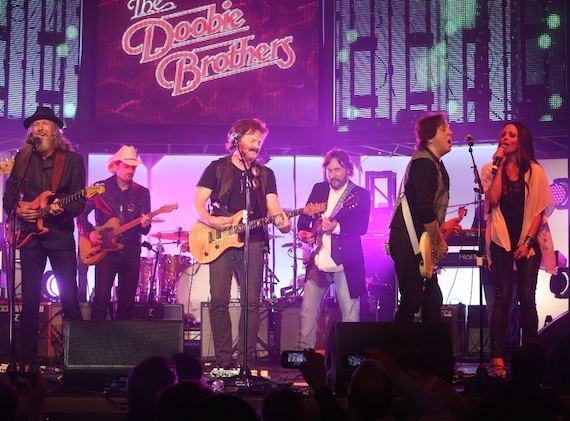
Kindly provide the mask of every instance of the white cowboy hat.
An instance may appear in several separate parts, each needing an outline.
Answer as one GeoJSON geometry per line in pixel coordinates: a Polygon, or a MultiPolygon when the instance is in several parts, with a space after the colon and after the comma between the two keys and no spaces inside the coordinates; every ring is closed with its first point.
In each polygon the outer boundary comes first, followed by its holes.
{"type": "Polygon", "coordinates": [[[132,146],[124,145],[112,156],[108,159],[107,166],[108,171],[114,174],[116,172],[113,167],[113,164],[118,161],[124,162],[126,164],[132,166],[137,166],[141,164],[139,156],[137,158],[136,149],[132,146]]]}

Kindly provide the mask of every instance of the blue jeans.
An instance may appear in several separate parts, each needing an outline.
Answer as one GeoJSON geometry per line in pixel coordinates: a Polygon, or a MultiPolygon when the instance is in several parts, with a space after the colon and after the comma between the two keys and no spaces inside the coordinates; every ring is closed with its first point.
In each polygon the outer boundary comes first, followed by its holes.
{"type": "MultiPolygon", "coordinates": [[[[211,298],[209,311],[216,362],[217,366],[225,366],[231,363],[233,351],[232,342],[231,321],[229,313],[229,308],[231,285],[234,270],[237,270],[240,288],[241,311],[239,324],[238,347],[238,362],[242,362],[244,350],[243,338],[245,311],[244,298],[246,294],[244,259],[244,248],[229,248],[218,258],[210,264],[210,292],[211,298]]],[[[261,240],[249,242],[248,273],[247,334],[248,338],[247,345],[248,352],[253,352],[256,346],[260,323],[260,303],[264,264],[263,247],[265,243],[261,240]]]]}
{"type": "Polygon", "coordinates": [[[334,283],[336,292],[340,307],[343,322],[359,322],[360,302],[359,297],[352,299],[350,295],[346,278],[344,271],[336,272],[324,272],[317,269],[316,265],[312,265],[307,274],[304,288],[302,306],[300,318],[299,349],[314,348],[316,343],[317,329],[317,324],[321,303],[331,283],[334,283]]]}

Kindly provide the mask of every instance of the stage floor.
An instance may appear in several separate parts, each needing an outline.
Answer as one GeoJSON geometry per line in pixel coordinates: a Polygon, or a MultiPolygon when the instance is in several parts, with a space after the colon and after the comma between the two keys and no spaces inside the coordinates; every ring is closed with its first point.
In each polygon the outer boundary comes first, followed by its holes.
{"type": "MultiPolygon", "coordinates": [[[[104,420],[109,421],[120,420],[126,412],[127,407],[123,384],[119,384],[117,388],[98,391],[85,391],[81,393],[69,393],[64,390],[62,381],[65,374],[62,367],[57,366],[44,367],[44,374],[49,390],[44,406],[44,413],[52,421],[68,421],[80,419],[84,421],[95,421],[104,420]]],[[[203,379],[211,383],[212,379],[212,371],[217,374],[217,378],[227,383],[226,392],[239,394],[256,409],[263,397],[270,389],[277,387],[290,387],[302,394],[309,420],[316,420],[320,419],[319,409],[310,393],[309,389],[298,369],[283,369],[275,358],[263,358],[248,362],[254,379],[252,387],[242,387],[232,385],[231,375],[239,374],[238,370],[228,370],[224,372],[216,369],[209,363],[203,363],[203,379]],[[262,376],[270,385],[263,385],[258,376],[262,376]]],[[[454,365],[454,378],[459,391],[463,390],[464,382],[473,379],[479,364],[471,361],[456,361],[454,365]]],[[[27,420],[27,409],[25,397],[21,397],[19,404],[17,420],[27,420]]],[[[406,409],[404,402],[397,399],[395,402],[396,410],[404,413],[406,409]]],[[[467,398],[472,405],[476,404],[477,396],[467,398]]],[[[345,402],[345,396],[337,396],[343,406],[345,402]]],[[[0,370],[4,371],[7,366],[6,362],[2,362],[0,370]]]]}

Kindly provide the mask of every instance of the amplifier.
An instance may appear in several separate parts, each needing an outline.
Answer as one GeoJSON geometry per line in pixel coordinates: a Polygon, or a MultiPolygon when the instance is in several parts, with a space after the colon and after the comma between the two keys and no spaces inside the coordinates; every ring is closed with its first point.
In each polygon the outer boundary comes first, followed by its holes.
{"type": "MultiPolygon", "coordinates": [[[[54,349],[52,345],[52,332],[48,325],[52,317],[52,308],[50,303],[42,302],[39,307],[38,340],[38,358],[50,358],[54,356],[54,349]]],[[[10,350],[9,333],[9,321],[8,317],[9,311],[9,302],[0,302],[0,355],[8,355],[10,350]]],[[[17,351],[19,348],[19,334],[20,328],[19,321],[22,303],[17,301],[14,305],[13,343],[17,351]]]]}

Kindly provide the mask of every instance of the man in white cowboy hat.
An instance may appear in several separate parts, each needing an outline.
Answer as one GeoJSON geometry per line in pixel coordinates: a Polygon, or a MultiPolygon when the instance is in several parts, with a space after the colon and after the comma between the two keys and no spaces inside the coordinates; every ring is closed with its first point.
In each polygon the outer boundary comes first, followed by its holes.
{"type": "Polygon", "coordinates": [[[103,239],[97,228],[104,225],[112,218],[117,218],[121,226],[141,217],[140,223],[113,239],[124,247],[119,250],[109,252],[95,264],[95,291],[91,311],[91,320],[106,320],[112,286],[118,274],[118,300],[115,318],[121,320],[127,320],[132,318],[140,267],[141,235],[146,235],[150,230],[150,193],[148,189],[134,182],[133,177],[137,168],[141,163],[133,146],[124,145],[107,161],[107,170],[113,174],[110,178],[99,182],[105,184],[105,192],[88,199],[84,210],[76,219],[81,236],[88,238],[92,245],[101,245],[103,239]],[[94,209],[96,227],[88,221],[88,216],[94,209]]]}
{"type": "Polygon", "coordinates": [[[19,357],[22,364],[36,364],[38,355],[38,327],[43,275],[48,257],[56,278],[65,320],[82,320],[78,301],[76,249],[73,218],[80,214],[85,204],[85,198],[81,195],[61,206],[59,200],[81,191],[85,186],[85,170],[82,157],[71,150],[71,146],[61,130],[65,123],[49,108],[40,105],[33,115],[24,120],[24,127],[28,130],[21,150],[16,155],[13,169],[6,183],[3,199],[3,207],[12,222],[12,226],[13,240],[20,253],[22,284],[22,310],[20,316],[20,342],[19,357]],[[46,203],[44,192],[53,192],[56,199],[51,205],[46,203]],[[48,215],[39,220],[39,212],[43,207],[50,211],[48,215]]]}

